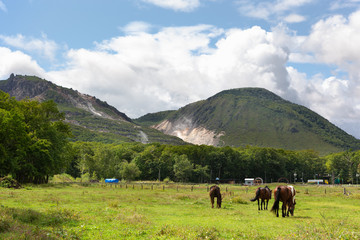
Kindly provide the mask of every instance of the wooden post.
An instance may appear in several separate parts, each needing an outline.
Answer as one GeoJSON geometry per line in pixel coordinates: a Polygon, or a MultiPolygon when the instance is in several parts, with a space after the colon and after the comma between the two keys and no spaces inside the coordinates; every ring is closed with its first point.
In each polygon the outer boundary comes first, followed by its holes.
{"type": "Polygon", "coordinates": [[[193,186],[191,186],[191,191],[193,191],[193,186]]]}

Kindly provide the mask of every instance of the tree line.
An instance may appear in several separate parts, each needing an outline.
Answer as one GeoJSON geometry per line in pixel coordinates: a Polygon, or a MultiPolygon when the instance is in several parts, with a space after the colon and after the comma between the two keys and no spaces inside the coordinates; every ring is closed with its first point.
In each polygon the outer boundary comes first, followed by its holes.
{"type": "Polygon", "coordinates": [[[360,160],[360,151],[348,151],[321,156],[313,150],[295,151],[280,149],[249,146],[245,147],[217,147],[202,145],[187,145],[177,146],[154,143],[148,144],[134,143],[108,144],[97,142],[69,142],[71,135],[70,126],[64,122],[64,114],[59,112],[56,105],[53,101],[39,102],[26,99],[19,101],[0,91],[0,176],[10,175],[21,183],[47,183],[50,177],[56,174],[65,173],[77,178],[86,174],[93,179],[115,178],[129,180],[167,180],[183,182],[210,182],[217,178],[221,181],[229,181],[242,182],[247,177],[260,177],[266,182],[274,182],[281,178],[285,178],[292,182],[318,178],[328,178],[333,182],[337,180],[343,183],[357,183],[360,160]]]}
{"type": "Polygon", "coordinates": [[[275,182],[284,177],[290,181],[305,182],[309,179],[320,178],[325,178],[333,182],[336,178],[342,183],[357,183],[357,174],[359,170],[360,158],[360,151],[354,152],[350,150],[345,152],[337,153],[326,156],[321,156],[313,150],[295,151],[280,149],[248,146],[239,148],[227,147],[217,147],[202,145],[186,145],[178,146],[157,144],[125,143],[116,145],[91,142],[77,142],[72,144],[71,166],[65,171],[74,177],[79,177],[83,174],[87,174],[94,179],[115,178],[129,180],[157,180],[161,181],[165,179],[182,182],[212,182],[217,178],[225,182],[230,181],[243,182],[245,177],[260,177],[266,182],[275,182]]]}

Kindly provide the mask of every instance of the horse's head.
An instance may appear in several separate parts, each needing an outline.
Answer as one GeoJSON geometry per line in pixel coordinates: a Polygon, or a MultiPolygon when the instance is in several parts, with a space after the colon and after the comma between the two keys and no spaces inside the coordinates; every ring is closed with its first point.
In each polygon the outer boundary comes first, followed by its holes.
{"type": "Polygon", "coordinates": [[[294,214],[295,207],[296,203],[295,199],[292,205],[291,203],[291,206],[289,206],[289,211],[291,214],[292,217],[294,214]]]}

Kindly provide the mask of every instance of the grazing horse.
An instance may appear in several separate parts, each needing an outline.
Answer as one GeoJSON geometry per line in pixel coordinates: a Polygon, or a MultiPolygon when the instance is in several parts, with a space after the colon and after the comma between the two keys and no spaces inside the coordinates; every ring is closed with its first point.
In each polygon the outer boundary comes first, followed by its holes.
{"type": "Polygon", "coordinates": [[[278,218],[279,216],[279,202],[281,201],[283,202],[282,207],[282,217],[289,216],[289,211],[293,217],[296,202],[295,200],[295,196],[296,192],[293,186],[278,186],[274,191],[274,195],[275,201],[273,205],[271,210],[275,213],[278,218]]]}
{"type": "Polygon", "coordinates": [[[271,200],[271,192],[272,192],[268,187],[268,186],[263,187],[259,187],[256,191],[256,196],[252,199],[249,200],[252,201],[256,201],[257,199],[258,205],[258,210],[260,210],[259,201],[260,198],[261,200],[261,210],[263,210],[263,204],[264,206],[264,210],[267,210],[268,208],[268,203],[270,198],[271,200]],[[265,199],[266,201],[266,206],[265,203],[265,199]]]}
{"type": "Polygon", "coordinates": [[[215,185],[210,188],[210,191],[209,195],[211,200],[212,208],[214,208],[214,199],[216,196],[217,200],[217,208],[221,208],[222,197],[220,192],[220,188],[217,186],[215,185]]]}

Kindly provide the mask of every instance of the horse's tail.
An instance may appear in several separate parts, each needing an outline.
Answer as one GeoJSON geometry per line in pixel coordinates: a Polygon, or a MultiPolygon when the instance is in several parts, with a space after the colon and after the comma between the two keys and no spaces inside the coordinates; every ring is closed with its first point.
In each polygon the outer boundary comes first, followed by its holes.
{"type": "Polygon", "coordinates": [[[276,190],[276,194],[274,203],[271,209],[272,212],[274,212],[279,209],[280,195],[281,188],[279,186],[276,190]]]}
{"type": "Polygon", "coordinates": [[[259,199],[260,195],[260,188],[258,188],[256,192],[256,194],[254,198],[252,199],[249,200],[251,201],[255,201],[259,199]]]}

